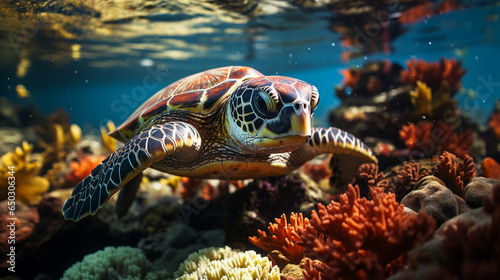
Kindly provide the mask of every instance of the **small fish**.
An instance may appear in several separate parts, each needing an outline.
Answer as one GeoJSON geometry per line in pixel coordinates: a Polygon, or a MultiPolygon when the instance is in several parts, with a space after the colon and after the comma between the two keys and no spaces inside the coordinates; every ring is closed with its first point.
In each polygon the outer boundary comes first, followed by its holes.
{"type": "Polygon", "coordinates": [[[26,98],[30,97],[30,93],[26,88],[24,85],[20,84],[19,83],[16,87],[16,91],[19,98],[26,98]]]}

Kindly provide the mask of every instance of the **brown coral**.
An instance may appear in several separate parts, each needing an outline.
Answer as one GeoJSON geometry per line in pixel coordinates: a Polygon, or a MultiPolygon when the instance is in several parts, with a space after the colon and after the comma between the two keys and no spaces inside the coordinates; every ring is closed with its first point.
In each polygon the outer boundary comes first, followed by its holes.
{"type": "Polygon", "coordinates": [[[258,236],[253,236],[248,238],[254,245],[264,250],[269,251],[278,250],[292,263],[299,264],[303,257],[304,253],[304,247],[303,247],[297,243],[302,240],[298,234],[299,228],[303,229],[310,224],[308,219],[303,217],[302,213],[297,214],[292,212],[290,215],[290,223],[287,223],[286,215],[284,213],[280,219],[275,218],[275,224],[269,223],[268,230],[270,234],[269,236],[265,231],[258,230],[258,236]]]}
{"type": "Polygon", "coordinates": [[[430,238],[434,234],[435,223],[433,219],[422,211],[418,214],[407,215],[403,207],[396,202],[394,193],[384,194],[382,188],[371,188],[372,201],[360,197],[359,188],[349,185],[347,192],[340,197],[340,202],[332,202],[327,206],[318,203],[318,211],[313,211],[309,225],[304,229],[299,229],[299,234],[302,239],[302,244],[305,248],[305,255],[315,261],[306,263],[319,273],[315,273],[308,269],[304,275],[308,279],[359,279],[368,276],[372,279],[383,279],[393,273],[402,263],[408,250],[430,238]]]}
{"type": "Polygon", "coordinates": [[[440,161],[436,167],[434,171],[440,179],[442,179],[451,190],[458,195],[462,195],[463,190],[464,186],[476,175],[475,166],[473,160],[469,155],[465,155],[463,162],[457,162],[457,158],[454,154],[444,151],[440,157],[440,161]]]}
{"type": "Polygon", "coordinates": [[[385,178],[383,172],[379,172],[379,166],[374,163],[366,163],[360,165],[356,174],[351,183],[353,185],[357,185],[360,189],[360,193],[361,197],[367,197],[369,192],[370,188],[375,187],[380,183],[385,185],[383,181],[385,178]]]}
{"type": "Polygon", "coordinates": [[[473,138],[470,129],[459,135],[455,132],[452,127],[440,120],[436,123],[425,121],[421,121],[416,124],[410,123],[407,125],[403,125],[399,132],[400,138],[404,141],[406,146],[411,150],[419,150],[428,155],[439,153],[446,150],[453,153],[461,158],[468,154],[470,147],[473,142],[473,138]]]}
{"type": "Polygon", "coordinates": [[[466,70],[462,68],[461,62],[453,58],[449,59],[441,58],[440,62],[427,62],[423,60],[411,59],[406,62],[407,70],[401,70],[401,82],[415,86],[416,86],[418,81],[424,82],[428,86],[434,91],[439,89],[443,80],[448,82],[454,92],[458,91],[460,89],[462,76],[466,73],[466,70]]]}

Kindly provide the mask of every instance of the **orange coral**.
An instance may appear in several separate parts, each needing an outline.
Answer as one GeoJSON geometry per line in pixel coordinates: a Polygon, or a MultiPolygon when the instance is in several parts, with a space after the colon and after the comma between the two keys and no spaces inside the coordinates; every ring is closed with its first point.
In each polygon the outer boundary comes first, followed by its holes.
{"type": "Polygon", "coordinates": [[[101,156],[95,156],[87,154],[81,154],[77,156],[76,160],[70,162],[69,165],[71,172],[66,175],[66,178],[68,182],[75,184],[81,181],[86,177],[91,174],[92,170],[104,160],[106,156],[99,155],[101,156]]]}
{"type": "Polygon", "coordinates": [[[405,213],[403,206],[396,202],[394,193],[384,193],[382,188],[371,188],[372,201],[360,197],[359,187],[350,185],[347,192],[340,196],[340,202],[333,201],[327,206],[318,203],[318,211],[313,211],[309,225],[305,228],[299,228],[299,234],[302,240],[302,244],[305,248],[305,255],[314,261],[306,261],[306,265],[308,265],[319,272],[317,273],[306,267],[304,275],[307,279],[362,279],[368,276],[372,279],[382,279],[394,273],[398,266],[402,264],[407,252],[418,244],[422,243],[432,237],[435,229],[435,222],[430,216],[423,212],[409,215],[405,213]]]}
{"type": "Polygon", "coordinates": [[[466,73],[466,70],[462,68],[461,62],[453,58],[449,59],[441,58],[440,62],[427,62],[423,60],[411,59],[406,62],[407,70],[401,70],[401,82],[415,86],[416,86],[418,81],[423,82],[432,89],[433,92],[439,89],[443,81],[447,81],[454,92],[458,91],[460,89],[462,76],[466,73]]]}
{"type": "Polygon", "coordinates": [[[259,237],[255,236],[247,238],[256,246],[267,251],[278,250],[294,264],[299,264],[303,257],[304,253],[304,247],[303,247],[297,243],[301,240],[298,234],[299,228],[303,229],[310,224],[307,218],[304,219],[302,213],[296,214],[292,212],[290,215],[290,223],[287,223],[286,216],[284,213],[280,219],[275,219],[275,224],[270,223],[268,228],[270,235],[268,236],[266,232],[261,230],[258,230],[259,237]]]}
{"type": "Polygon", "coordinates": [[[495,161],[494,159],[488,157],[483,160],[482,164],[483,174],[484,177],[497,179],[500,180],[500,164],[495,161]]]}
{"type": "Polygon", "coordinates": [[[201,179],[197,178],[182,177],[181,179],[182,183],[182,187],[179,191],[181,198],[185,200],[190,199],[191,199],[197,194],[198,190],[201,186],[201,179]]]}
{"type": "Polygon", "coordinates": [[[357,84],[361,76],[361,72],[359,69],[352,68],[348,69],[342,70],[341,74],[342,74],[344,78],[342,81],[342,85],[345,87],[350,87],[352,91],[355,91],[357,87],[357,84]]]}
{"type": "Polygon", "coordinates": [[[379,183],[384,184],[385,177],[383,172],[379,172],[379,166],[374,163],[366,163],[360,165],[356,174],[351,183],[353,185],[357,185],[360,189],[360,193],[362,197],[367,197],[369,192],[370,188],[374,187],[379,186],[379,183]]]}
{"type": "Polygon", "coordinates": [[[399,132],[400,138],[404,141],[406,146],[411,150],[420,150],[429,155],[435,154],[447,150],[462,158],[469,153],[469,148],[473,142],[473,138],[470,130],[467,130],[459,136],[449,125],[442,121],[435,123],[424,121],[420,121],[417,125],[410,123],[407,125],[403,125],[399,132]]]}
{"type": "Polygon", "coordinates": [[[492,114],[491,118],[488,124],[489,124],[489,126],[496,136],[498,138],[500,138],[500,112],[492,114]]]}
{"type": "Polygon", "coordinates": [[[475,166],[473,160],[469,155],[465,155],[463,162],[457,162],[457,159],[455,155],[446,151],[444,151],[440,157],[440,161],[437,165],[434,171],[440,179],[442,179],[453,192],[461,196],[464,186],[476,175],[475,166]]]}

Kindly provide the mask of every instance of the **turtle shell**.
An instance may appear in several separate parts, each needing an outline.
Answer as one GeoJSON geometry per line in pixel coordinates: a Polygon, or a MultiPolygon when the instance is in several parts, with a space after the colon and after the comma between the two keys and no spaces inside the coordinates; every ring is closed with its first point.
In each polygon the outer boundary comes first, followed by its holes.
{"type": "Polygon", "coordinates": [[[173,111],[185,111],[199,115],[202,117],[210,114],[218,109],[223,101],[226,100],[241,83],[249,78],[263,76],[260,72],[250,67],[234,66],[229,66],[209,70],[192,75],[179,80],[169,85],[152,96],[146,101],[124,122],[114,130],[109,133],[109,135],[123,142],[126,142],[136,135],[151,121],[159,116],[166,115],[173,111]]]}

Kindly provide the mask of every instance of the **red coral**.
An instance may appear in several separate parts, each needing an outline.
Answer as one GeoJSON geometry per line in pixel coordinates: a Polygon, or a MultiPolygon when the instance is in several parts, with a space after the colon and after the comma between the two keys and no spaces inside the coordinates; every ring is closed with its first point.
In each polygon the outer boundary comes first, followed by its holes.
{"type": "Polygon", "coordinates": [[[464,187],[475,175],[475,166],[473,160],[469,155],[465,155],[463,162],[457,162],[457,158],[454,154],[444,151],[440,157],[440,161],[437,165],[434,171],[440,179],[442,179],[451,190],[458,195],[461,195],[464,187]]]}
{"type": "Polygon", "coordinates": [[[427,155],[431,155],[437,153],[447,150],[453,153],[461,158],[468,154],[470,147],[473,142],[473,138],[470,129],[459,135],[455,132],[452,127],[440,120],[436,123],[425,121],[420,121],[417,125],[410,123],[407,125],[403,125],[399,132],[400,138],[404,141],[406,146],[411,150],[420,150],[427,155]]]}
{"type": "Polygon", "coordinates": [[[306,162],[303,166],[304,172],[311,177],[314,181],[318,182],[329,177],[330,173],[327,162],[325,161],[321,161],[321,163],[314,163],[306,162]]]}
{"type": "Polygon", "coordinates": [[[391,191],[395,193],[398,201],[399,201],[411,191],[413,190],[416,183],[422,178],[429,175],[429,172],[425,169],[420,169],[420,165],[415,162],[411,162],[413,163],[408,163],[403,166],[400,170],[396,171],[396,175],[394,179],[389,183],[387,188],[391,191]]]}
{"type": "Polygon", "coordinates": [[[500,180],[500,164],[495,161],[494,159],[488,157],[483,160],[482,164],[483,176],[488,178],[492,178],[500,180]]]}
{"type": "Polygon", "coordinates": [[[434,91],[439,89],[443,81],[447,81],[455,93],[460,89],[462,76],[466,73],[466,70],[462,68],[461,62],[453,58],[449,59],[441,58],[440,62],[427,62],[423,60],[411,59],[406,62],[407,70],[401,70],[401,82],[415,86],[416,86],[416,82],[420,81],[424,83],[434,91]]]}
{"type": "Polygon", "coordinates": [[[304,253],[304,247],[303,247],[297,243],[302,240],[298,234],[298,229],[303,229],[310,224],[307,218],[304,219],[302,213],[296,214],[291,212],[290,217],[290,223],[287,223],[286,216],[284,213],[280,219],[275,219],[276,224],[269,223],[268,232],[269,230],[270,236],[264,231],[258,230],[259,237],[255,236],[247,238],[256,246],[267,251],[278,250],[294,264],[299,264],[303,257],[304,253]]]}
{"type": "Polygon", "coordinates": [[[488,124],[492,131],[493,131],[497,138],[500,138],[500,112],[498,113],[496,113],[492,114],[491,118],[488,124]]]}
{"type": "Polygon", "coordinates": [[[81,181],[91,174],[92,170],[104,160],[106,156],[99,155],[101,156],[95,156],[87,154],[81,154],[77,156],[76,160],[70,162],[69,165],[71,172],[66,175],[67,181],[73,184],[75,184],[81,181]]]}
{"type": "Polygon", "coordinates": [[[394,193],[383,193],[383,188],[371,188],[372,201],[360,197],[359,188],[349,185],[347,192],[340,196],[340,202],[332,202],[327,206],[318,203],[318,211],[313,211],[310,223],[305,229],[299,229],[306,256],[316,261],[308,264],[320,273],[318,277],[310,270],[304,274],[309,280],[311,275],[317,279],[362,279],[368,276],[372,279],[382,279],[394,273],[404,259],[407,252],[416,245],[422,243],[432,237],[435,227],[435,221],[428,215],[423,212],[410,215],[406,214],[403,207],[396,202],[394,193]]]}

